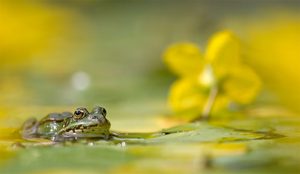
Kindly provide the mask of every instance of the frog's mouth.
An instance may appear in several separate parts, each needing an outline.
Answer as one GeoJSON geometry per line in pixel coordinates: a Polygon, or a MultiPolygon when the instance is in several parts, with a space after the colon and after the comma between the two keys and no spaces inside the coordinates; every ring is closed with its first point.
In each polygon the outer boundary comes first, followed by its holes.
{"type": "Polygon", "coordinates": [[[59,132],[58,134],[63,136],[66,137],[100,137],[103,132],[105,132],[102,130],[106,130],[100,124],[95,122],[96,123],[85,124],[87,123],[78,123],[74,125],[68,126],[59,132]]]}
{"type": "Polygon", "coordinates": [[[78,132],[84,132],[86,130],[93,129],[91,128],[96,127],[100,124],[94,123],[88,124],[84,123],[84,125],[82,122],[81,124],[77,124],[69,126],[67,126],[64,130],[64,132],[75,132],[73,133],[78,132]]]}

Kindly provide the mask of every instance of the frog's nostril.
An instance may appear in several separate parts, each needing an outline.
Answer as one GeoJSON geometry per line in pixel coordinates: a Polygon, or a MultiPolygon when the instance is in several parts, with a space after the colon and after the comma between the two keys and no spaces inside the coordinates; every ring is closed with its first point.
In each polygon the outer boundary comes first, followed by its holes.
{"type": "Polygon", "coordinates": [[[106,116],[107,112],[105,108],[102,108],[103,117],[104,116],[106,116]]]}

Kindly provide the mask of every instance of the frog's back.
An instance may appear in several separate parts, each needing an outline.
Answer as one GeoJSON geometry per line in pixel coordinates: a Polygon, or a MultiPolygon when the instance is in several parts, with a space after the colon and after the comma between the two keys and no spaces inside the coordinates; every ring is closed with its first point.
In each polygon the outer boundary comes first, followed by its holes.
{"type": "Polygon", "coordinates": [[[41,137],[51,137],[55,135],[67,124],[68,120],[68,119],[72,118],[72,113],[68,112],[65,112],[61,113],[51,113],[46,116],[42,119],[40,121],[37,130],[37,134],[41,137]]]}
{"type": "Polygon", "coordinates": [[[40,124],[44,123],[45,122],[49,122],[54,121],[58,122],[62,121],[61,122],[68,118],[71,118],[72,117],[72,113],[68,112],[64,112],[62,113],[51,113],[46,116],[40,120],[40,124]]]}

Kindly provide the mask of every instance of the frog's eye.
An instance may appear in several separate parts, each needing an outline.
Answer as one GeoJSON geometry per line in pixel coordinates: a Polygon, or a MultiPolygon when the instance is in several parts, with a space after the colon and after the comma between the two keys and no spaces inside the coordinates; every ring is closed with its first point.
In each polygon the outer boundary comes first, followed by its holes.
{"type": "Polygon", "coordinates": [[[85,115],[86,117],[86,111],[84,109],[78,108],[74,113],[74,118],[76,119],[80,119],[84,117],[85,115]]]}

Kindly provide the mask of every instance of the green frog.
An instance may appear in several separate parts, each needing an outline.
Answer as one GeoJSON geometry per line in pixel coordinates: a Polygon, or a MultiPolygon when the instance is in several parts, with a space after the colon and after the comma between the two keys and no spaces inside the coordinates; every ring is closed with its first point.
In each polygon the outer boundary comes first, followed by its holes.
{"type": "Polygon", "coordinates": [[[62,141],[70,139],[87,138],[97,138],[110,139],[110,122],[106,118],[107,113],[104,107],[97,106],[96,105],[90,113],[86,108],[82,107],[76,109],[73,114],[69,112],[57,113],[51,113],[46,116],[39,121],[35,118],[30,118],[23,124],[21,133],[23,138],[27,139],[36,138],[43,138],[50,139],[53,141],[62,141]]]}

